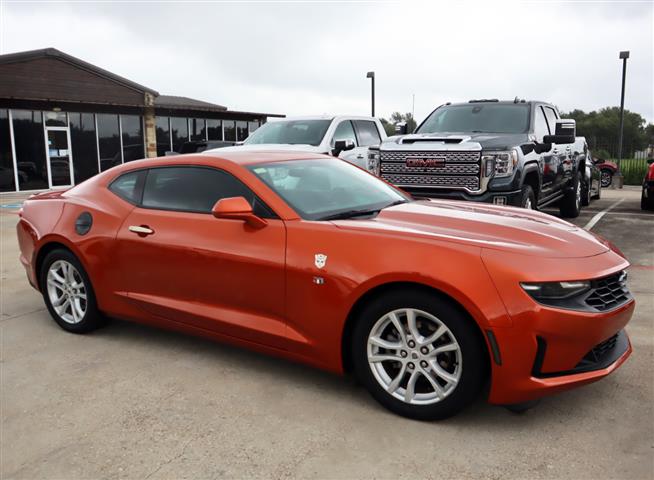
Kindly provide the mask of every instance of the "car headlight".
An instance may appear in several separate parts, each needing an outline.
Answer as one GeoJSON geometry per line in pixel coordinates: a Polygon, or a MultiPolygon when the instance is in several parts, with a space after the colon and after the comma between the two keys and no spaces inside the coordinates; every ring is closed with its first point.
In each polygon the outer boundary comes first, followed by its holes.
{"type": "Polygon", "coordinates": [[[527,283],[520,283],[523,290],[536,300],[545,303],[552,300],[561,300],[576,296],[590,290],[591,286],[590,281],[563,281],[559,282],[527,283]]]}
{"type": "Polygon", "coordinates": [[[494,165],[494,171],[495,177],[506,177],[512,175],[514,168],[518,162],[518,154],[516,150],[512,150],[508,151],[494,151],[482,152],[482,163],[487,166],[486,172],[487,176],[490,176],[489,165],[494,165]]]}
{"type": "Polygon", "coordinates": [[[380,176],[380,154],[379,150],[374,149],[369,149],[368,153],[367,166],[367,170],[371,173],[375,175],[380,176]]]}

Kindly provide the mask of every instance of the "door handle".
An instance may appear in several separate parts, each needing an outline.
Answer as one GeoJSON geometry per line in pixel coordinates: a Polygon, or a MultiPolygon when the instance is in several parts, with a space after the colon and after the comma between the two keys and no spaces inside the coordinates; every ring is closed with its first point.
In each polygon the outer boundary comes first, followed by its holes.
{"type": "Polygon", "coordinates": [[[359,159],[363,159],[364,157],[364,156],[360,154],[355,158],[359,159]]]}
{"type": "Polygon", "coordinates": [[[146,226],[137,226],[133,225],[128,227],[129,231],[136,233],[140,235],[149,235],[154,233],[154,230],[153,230],[146,226]]]}

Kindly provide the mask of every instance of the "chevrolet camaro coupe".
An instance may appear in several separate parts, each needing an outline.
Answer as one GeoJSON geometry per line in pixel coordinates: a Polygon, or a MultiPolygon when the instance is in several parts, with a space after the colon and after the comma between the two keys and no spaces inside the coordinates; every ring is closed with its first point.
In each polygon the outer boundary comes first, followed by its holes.
{"type": "Polygon", "coordinates": [[[634,311],[634,300],[626,286],[627,259],[610,242],[547,214],[515,208],[441,200],[417,200],[348,162],[318,154],[291,152],[216,152],[134,161],[112,168],[69,190],[36,194],[24,203],[17,228],[22,260],[30,283],[39,290],[52,317],[66,331],[84,334],[102,325],[107,317],[117,317],[228,342],[339,373],[353,373],[379,403],[398,414],[417,419],[438,419],[453,415],[483,393],[492,404],[524,405],[541,397],[601,379],[619,367],[632,352],[624,328],[634,311]]]}

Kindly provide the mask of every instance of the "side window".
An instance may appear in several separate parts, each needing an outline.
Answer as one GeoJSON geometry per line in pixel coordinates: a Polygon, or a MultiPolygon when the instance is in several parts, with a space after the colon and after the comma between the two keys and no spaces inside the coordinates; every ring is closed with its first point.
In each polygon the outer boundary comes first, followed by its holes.
{"type": "Polygon", "coordinates": [[[252,206],[256,214],[264,218],[271,218],[275,216],[250,189],[229,173],[211,168],[195,167],[163,167],[149,169],[145,183],[143,193],[142,206],[146,208],[204,213],[210,213],[213,206],[219,199],[240,196],[245,197],[252,206]]]}
{"type": "Polygon", "coordinates": [[[140,200],[140,194],[142,186],[142,179],[146,173],[145,169],[126,173],[120,176],[109,185],[109,190],[123,199],[133,204],[138,204],[140,200]]]}
{"type": "Polygon", "coordinates": [[[354,120],[354,123],[357,129],[359,140],[359,146],[366,146],[379,145],[381,142],[381,138],[377,129],[376,125],[373,121],[359,120],[354,120]]]}
{"type": "Polygon", "coordinates": [[[356,138],[353,127],[351,121],[342,121],[337,127],[334,134],[331,144],[333,146],[336,140],[352,140],[356,147],[357,143],[356,138]]]}
{"type": "Polygon", "coordinates": [[[543,107],[543,109],[545,113],[547,121],[551,134],[555,134],[555,128],[557,117],[557,116],[554,110],[550,107],[543,107]]]}
{"type": "Polygon", "coordinates": [[[538,107],[535,111],[534,128],[534,133],[538,142],[542,142],[544,136],[549,134],[548,126],[542,107],[538,107]]]}

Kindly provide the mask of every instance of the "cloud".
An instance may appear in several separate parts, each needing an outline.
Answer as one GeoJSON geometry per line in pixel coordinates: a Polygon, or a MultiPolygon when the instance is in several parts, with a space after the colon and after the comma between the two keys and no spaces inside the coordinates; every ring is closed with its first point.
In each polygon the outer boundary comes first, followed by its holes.
{"type": "Polygon", "coordinates": [[[1,29],[2,53],[52,46],[167,94],[184,95],[222,104],[234,109],[295,114],[369,112],[370,81],[364,77],[368,70],[376,71],[377,113],[387,117],[393,110],[410,111],[415,93],[415,114],[420,120],[439,104],[476,98],[523,98],[549,100],[566,111],[576,108],[590,110],[619,104],[621,67],[617,52],[630,49],[625,107],[654,121],[653,14],[652,3],[571,3],[549,2],[511,3],[323,3],[71,3],[5,3],[1,29]]]}

